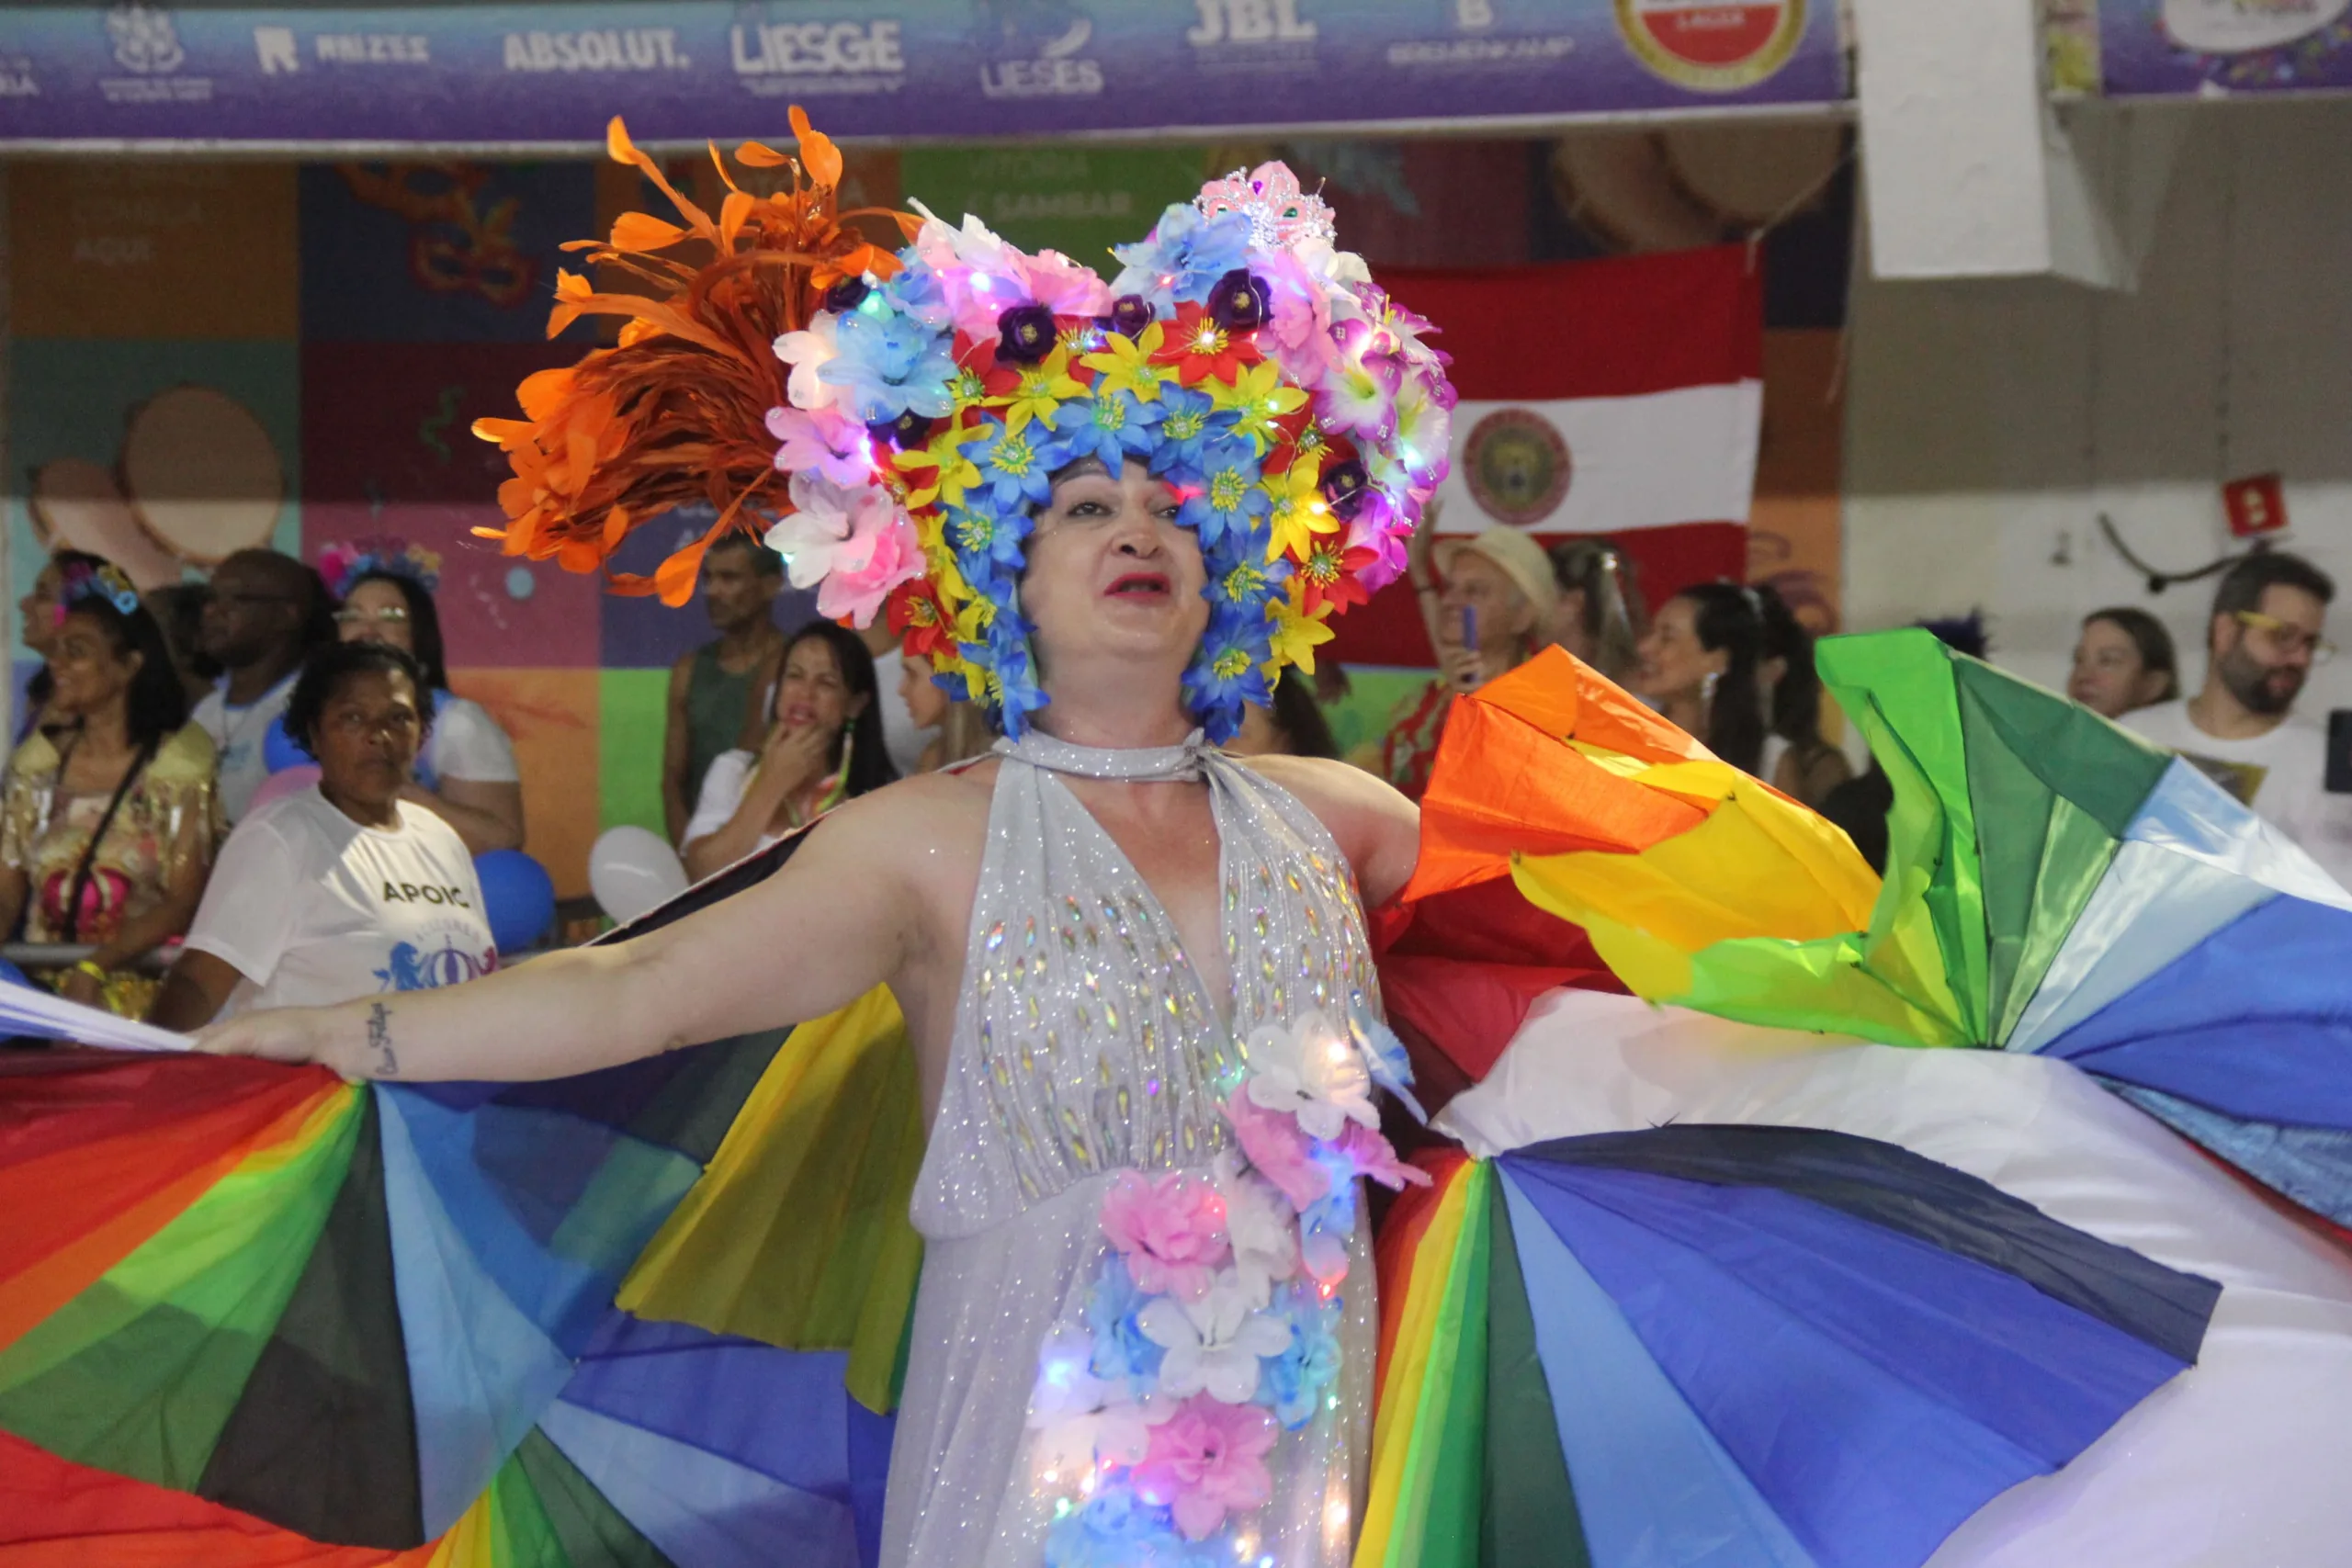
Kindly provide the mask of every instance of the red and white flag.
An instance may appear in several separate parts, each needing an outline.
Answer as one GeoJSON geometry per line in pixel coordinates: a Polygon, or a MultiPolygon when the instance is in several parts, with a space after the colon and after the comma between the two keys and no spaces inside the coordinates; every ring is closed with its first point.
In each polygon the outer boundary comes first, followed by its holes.
{"type": "MultiPolygon", "coordinates": [[[[1474,534],[1498,524],[1522,528],[1543,543],[1601,534],[1619,540],[1653,606],[1691,582],[1745,577],[1747,526],[1755,483],[1762,399],[1762,279],[1743,245],[1498,270],[1389,270],[1379,280],[1402,302],[1436,324],[1460,400],[1453,414],[1452,472],[1438,493],[1442,534],[1474,534]]],[[[1331,655],[1355,664],[1426,665],[1434,661],[1408,585],[1400,581],[1336,623],[1331,655]]]]}

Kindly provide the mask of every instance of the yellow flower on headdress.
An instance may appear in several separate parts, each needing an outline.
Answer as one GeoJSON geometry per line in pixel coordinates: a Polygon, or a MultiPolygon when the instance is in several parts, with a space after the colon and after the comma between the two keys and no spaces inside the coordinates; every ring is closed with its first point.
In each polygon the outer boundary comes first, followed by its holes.
{"type": "Polygon", "coordinates": [[[897,468],[908,473],[934,470],[930,484],[910,488],[905,502],[911,512],[942,500],[948,505],[961,506],[967,487],[979,483],[981,476],[978,466],[963,455],[963,446],[986,438],[989,431],[982,427],[957,428],[950,426],[934,435],[926,447],[900,452],[894,460],[897,468]]]}
{"type": "Polygon", "coordinates": [[[990,405],[1003,407],[1007,433],[1018,434],[1033,418],[1049,423],[1063,400],[1085,395],[1086,388],[1069,375],[1069,354],[1058,346],[1041,363],[1021,368],[1016,386],[1008,396],[985,400],[990,405]]]}
{"type": "Polygon", "coordinates": [[[1334,532],[1340,526],[1322,497],[1318,484],[1323,449],[1300,451],[1282,475],[1269,477],[1267,484],[1275,500],[1269,519],[1271,525],[1267,558],[1270,562],[1287,555],[1303,561],[1312,553],[1314,536],[1334,532]]]}
{"type": "Polygon", "coordinates": [[[1314,648],[1332,639],[1336,632],[1325,622],[1332,608],[1329,604],[1318,607],[1318,613],[1310,615],[1302,609],[1298,598],[1304,584],[1295,577],[1291,581],[1289,593],[1270,602],[1269,610],[1277,626],[1271,637],[1270,658],[1265,668],[1270,678],[1285,663],[1295,664],[1306,675],[1315,673],[1314,648]]]}
{"type": "Polygon", "coordinates": [[[1240,371],[1230,383],[1211,381],[1211,395],[1217,408],[1238,413],[1237,430],[1251,439],[1261,456],[1281,442],[1283,435],[1276,420],[1306,405],[1309,395],[1301,388],[1283,385],[1280,366],[1267,359],[1240,371]]]}
{"type": "Polygon", "coordinates": [[[1141,400],[1156,400],[1160,385],[1176,373],[1170,367],[1151,363],[1152,356],[1159,352],[1165,340],[1162,325],[1154,321],[1136,340],[1115,333],[1106,335],[1102,350],[1081,356],[1080,364],[1098,372],[1097,388],[1128,391],[1141,400]]]}

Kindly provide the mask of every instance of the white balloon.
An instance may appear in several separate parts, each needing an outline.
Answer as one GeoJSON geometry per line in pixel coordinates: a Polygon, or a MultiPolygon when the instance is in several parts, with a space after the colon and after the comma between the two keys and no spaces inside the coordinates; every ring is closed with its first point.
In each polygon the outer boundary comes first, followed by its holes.
{"type": "Polygon", "coordinates": [[[591,889],[605,912],[617,922],[631,921],[686,890],[691,881],[677,852],[661,837],[641,827],[622,824],[605,831],[594,842],[588,863],[591,889]]]}

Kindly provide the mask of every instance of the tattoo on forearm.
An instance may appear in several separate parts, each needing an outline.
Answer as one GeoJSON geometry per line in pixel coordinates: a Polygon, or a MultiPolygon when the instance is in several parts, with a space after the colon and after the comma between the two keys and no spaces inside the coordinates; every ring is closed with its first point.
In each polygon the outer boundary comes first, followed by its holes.
{"type": "Polygon", "coordinates": [[[373,1057],[370,1067],[370,1076],[379,1077],[398,1077],[400,1068],[389,1031],[389,1011],[387,1004],[378,1002],[371,1004],[368,1025],[368,1043],[373,1057]]]}

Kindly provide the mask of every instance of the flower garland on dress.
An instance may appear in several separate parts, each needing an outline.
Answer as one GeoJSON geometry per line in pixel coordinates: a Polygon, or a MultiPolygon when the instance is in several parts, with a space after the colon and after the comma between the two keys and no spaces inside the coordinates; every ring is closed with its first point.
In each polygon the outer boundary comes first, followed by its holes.
{"type": "Polygon", "coordinates": [[[429,593],[437,590],[443,559],[437,552],[391,536],[328,544],[319,553],[317,567],[337,601],[345,598],[356,581],[371,574],[395,576],[414,582],[429,593]]]}
{"type": "Polygon", "coordinates": [[[1117,1172],[1102,1198],[1099,1224],[1112,1247],[1076,1315],[1063,1320],[1043,1345],[1029,1412],[1036,1482],[1054,1512],[1044,1550],[1046,1568],[1225,1568],[1258,1561],[1262,1540],[1250,1518],[1274,1496],[1270,1457],[1282,1438],[1337,1407],[1340,1326],[1359,1177],[1396,1189],[1430,1178],[1401,1163],[1379,1130],[1371,1090],[1378,1084],[1411,1101],[1409,1067],[1393,1032],[1360,1009],[1344,1024],[1311,1010],[1290,1028],[1261,1028],[1250,1036],[1246,1074],[1227,1082],[1223,1111],[1238,1146],[1218,1156],[1211,1174],[1117,1172]]]}
{"type": "Polygon", "coordinates": [[[804,329],[778,336],[775,352],[790,366],[787,404],[768,415],[792,508],[767,535],[799,588],[819,588],[820,613],[866,625],[887,607],[889,626],[954,696],[987,702],[1016,738],[1045,702],[1017,588],[1035,512],[1050,499],[1053,473],[1091,457],[1116,474],[1133,457],[1184,496],[1179,520],[1200,537],[1213,615],[1184,685],[1186,702],[1215,741],[1236,733],[1246,704],[1270,705],[1272,682],[1284,663],[1313,671],[1313,649],[1333,636],[1328,619],[1398,575],[1425,502],[1446,472],[1453,391],[1424,321],[1374,287],[1360,257],[1335,249],[1329,210],[1282,164],[1210,183],[1193,204],[1170,206],[1145,242],[1115,250],[1125,268],[1110,283],[1057,252],[1022,253],[968,216],[958,230],[927,214],[894,276],[843,278],[804,329]]]}

